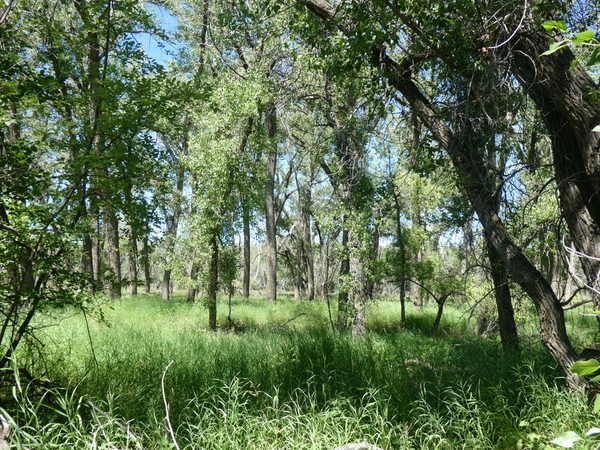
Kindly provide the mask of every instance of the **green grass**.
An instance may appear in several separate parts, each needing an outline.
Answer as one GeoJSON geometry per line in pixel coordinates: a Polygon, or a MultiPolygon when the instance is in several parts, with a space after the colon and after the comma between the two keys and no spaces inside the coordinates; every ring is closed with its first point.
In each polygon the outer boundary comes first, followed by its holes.
{"type": "MultiPolygon", "coordinates": [[[[44,389],[24,385],[14,389],[15,400],[3,405],[18,427],[13,437],[19,448],[125,448],[166,449],[178,444],[181,449],[328,449],[365,439],[385,449],[481,449],[544,448],[548,441],[567,428],[580,432],[599,423],[581,401],[563,388],[554,365],[533,335],[526,334],[536,326],[522,327],[524,348],[520,356],[503,356],[498,338],[480,339],[472,336],[464,308],[448,306],[437,337],[427,336],[436,312],[432,306],[409,312],[406,329],[400,329],[398,303],[384,300],[368,306],[369,334],[359,339],[330,329],[326,302],[285,300],[269,306],[261,298],[233,299],[232,316],[236,327],[230,328],[225,298],[219,304],[221,332],[206,332],[207,314],[201,304],[187,304],[182,297],[163,303],[157,295],[123,299],[104,309],[105,322],[64,313],[60,326],[43,328],[38,335],[44,344],[43,361],[37,353],[23,352],[18,363],[55,382],[60,388],[44,389]],[[170,435],[163,401],[167,400],[174,438],[170,435]]],[[[572,314],[569,325],[583,343],[593,337],[593,323],[572,314]]],[[[57,317],[39,320],[39,325],[53,323],[57,317]]]]}

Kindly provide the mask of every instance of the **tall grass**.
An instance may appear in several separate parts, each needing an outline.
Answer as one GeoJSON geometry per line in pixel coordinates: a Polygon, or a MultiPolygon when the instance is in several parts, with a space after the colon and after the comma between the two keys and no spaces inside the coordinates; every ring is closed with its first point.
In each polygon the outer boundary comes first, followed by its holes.
{"type": "MultiPolygon", "coordinates": [[[[443,449],[544,448],[545,443],[567,428],[582,431],[596,422],[581,400],[564,390],[551,360],[533,337],[522,336],[527,344],[519,356],[508,357],[502,354],[497,336],[485,340],[471,336],[464,310],[449,307],[437,338],[427,336],[435,315],[435,308],[410,313],[406,329],[399,329],[399,309],[394,302],[379,302],[369,306],[369,334],[358,340],[328,327],[327,303],[285,300],[269,306],[261,299],[233,299],[233,328],[227,319],[225,303],[220,304],[222,330],[216,333],[206,332],[207,314],[201,304],[187,304],[181,299],[166,303],[154,296],[142,296],[113,303],[104,311],[105,322],[65,314],[60,326],[43,329],[39,339],[45,344],[44,361],[29,359],[33,371],[59,384],[60,389],[14,388],[15,401],[4,404],[16,427],[15,443],[31,448],[116,448],[247,449],[326,449],[365,439],[385,449],[439,448],[443,449]]],[[[28,354],[23,354],[19,366],[27,362],[28,354]]]]}

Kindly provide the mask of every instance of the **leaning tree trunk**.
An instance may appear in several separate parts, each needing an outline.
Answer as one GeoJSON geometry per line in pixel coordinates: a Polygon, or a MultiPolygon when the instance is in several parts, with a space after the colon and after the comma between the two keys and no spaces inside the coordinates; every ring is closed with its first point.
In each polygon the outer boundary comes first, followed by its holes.
{"type": "MultiPolygon", "coordinates": [[[[595,289],[600,288],[598,277],[600,268],[600,232],[600,159],[598,155],[600,143],[600,133],[591,132],[593,128],[600,124],[600,107],[592,94],[597,88],[596,83],[579,64],[570,69],[575,57],[569,48],[564,48],[550,55],[539,56],[549,47],[549,34],[542,28],[523,27],[510,49],[510,54],[514,61],[511,65],[514,73],[541,113],[552,142],[555,175],[558,187],[561,209],[576,249],[591,258],[583,257],[581,261],[588,285],[595,289]]],[[[600,294],[593,296],[595,310],[600,310],[600,294]]]]}
{"type": "Polygon", "coordinates": [[[419,90],[416,85],[397,64],[383,54],[378,52],[382,71],[388,74],[388,80],[403,95],[447,152],[459,174],[459,183],[473,206],[483,226],[486,237],[495,250],[511,276],[530,297],[536,308],[540,322],[540,332],[543,343],[559,366],[566,379],[567,384],[575,388],[579,383],[578,377],[569,371],[569,367],[577,360],[577,355],[571,344],[566,331],[563,309],[551,286],[516,244],[504,226],[491,201],[493,193],[487,185],[485,175],[482,171],[485,167],[481,154],[467,142],[462,141],[455,136],[444,121],[437,115],[428,101],[419,90]]]}

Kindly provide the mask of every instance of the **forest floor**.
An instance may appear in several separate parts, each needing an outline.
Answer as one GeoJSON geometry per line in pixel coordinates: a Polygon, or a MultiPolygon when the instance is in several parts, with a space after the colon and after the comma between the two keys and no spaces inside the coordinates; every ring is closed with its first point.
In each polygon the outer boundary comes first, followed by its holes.
{"type": "MultiPolygon", "coordinates": [[[[520,355],[504,356],[497,335],[484,339],[473,334],[475,319],[466,307],[448,304],[437,337],[428,336],[437,310],[429,305],[418,311],[409,306],[406,326],[401,328],[398,301],[381,300],[368,305],[368,334],[358,339],[331,329],[327,301],[300,301],[285,297],[271,305],[260,298],[232,299],[230,323],[226,298],[219,299],[219,332],[207,332],[207,313],[201,302],[189,305],[182,296],[165,303],[157,295],[143,295],[105,304],[100,312],[83,315],[62,309],[38,318],[37,340],[20,355],[16,365],[47,381],[46,388],[24,380],[1,396],[4,413],[15,426],[11,441],[20,449],[199,449],[330,450],[348,443],[366,441],[383,449],[533,449],[556,448],[549,441],[568,429],[581,433],[600,423],[581,398],[565,389],[553,362],[540,344],[533,315],[526,307],[517,311],[522,349],[520,355]]],[[[598,340],[593,319],[574,313],[568,316],[569,331],[577,347],[598,340]]]]}

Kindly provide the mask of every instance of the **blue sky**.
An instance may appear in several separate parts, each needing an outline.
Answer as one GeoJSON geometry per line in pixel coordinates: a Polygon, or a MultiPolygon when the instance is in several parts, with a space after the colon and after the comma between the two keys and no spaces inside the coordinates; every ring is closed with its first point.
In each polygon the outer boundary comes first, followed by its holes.
{"type": "MultiPolygon", "coordinates": [[[[140,39],[140,42],[147,54],[158,62],[163,64],[169,59],[168,52],[176,50],[178,46],[177,44],[169,43],[161,43],[157,41],[156,37],[150,34],[145,34],[143,38],[140,39]]],[[[170,34],[174,33],[177,27],[178,20],[169,13],[167,9],[151,4],[146,4],[146,9],[151,12],[156,16],[159,25],[170,34]]]]}

